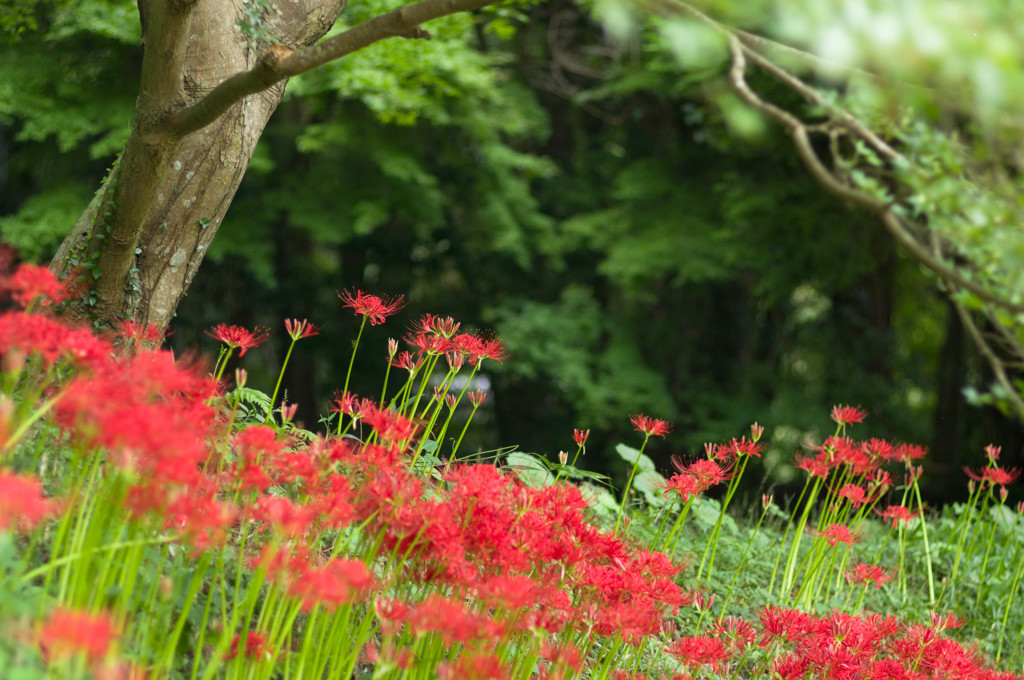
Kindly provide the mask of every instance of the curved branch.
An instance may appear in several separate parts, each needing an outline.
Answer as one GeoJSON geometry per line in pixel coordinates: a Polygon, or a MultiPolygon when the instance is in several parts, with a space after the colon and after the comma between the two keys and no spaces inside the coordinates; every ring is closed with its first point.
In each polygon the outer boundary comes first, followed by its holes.
{"type": "Polygon", "coordinates": [[[314,45],[294,51],[280,45],[273,45],[263,56],[255,67],[226,79],[196,103],[171,114],[164,123],[172,135],[182,137],[209,125],[236,103],[249,95],[265,90],[281,80],[300,74],[345,56],[386,38],[397,37],[430,39],[430,34],[418,26],[425,22],[459,12],[476,10],[495,3],[500,0],[423,0],[376,17],[314,45]]]}
{"type": "MultiPolygon", "coordinates": [[[[918,260],[942,278],[964,288],[983,300],[1015,312],[1024,312],[1024,305],[999,298],[945,263],[914,238],[893,209],[893,205],[857,190],[840,181],[821,161],[812,146],[806,125],[791,113],[763,100],[751,90],[745,79],[746,59],[747,52],[736,36],[729,36],[732,55],[731,80],[734,88],[744,101],[789,130],[799,155],[815,179],[830,193],[878,215],[888,232],[918,260]]],[[[787,73],[788,78],[797,80],[787,73]]]]}
{"type": "Polygon", "coordinates": [[[992,369],[997,382],[1003,388],[1015,414],[1019,420],[1024,420],[1024,402],[1018,390],[1011,382],[1006,372],[1003,362],[989,345],[984,336],[962,304],[954,301],[954,306],[960,319],[978,350],[992,369]]]}

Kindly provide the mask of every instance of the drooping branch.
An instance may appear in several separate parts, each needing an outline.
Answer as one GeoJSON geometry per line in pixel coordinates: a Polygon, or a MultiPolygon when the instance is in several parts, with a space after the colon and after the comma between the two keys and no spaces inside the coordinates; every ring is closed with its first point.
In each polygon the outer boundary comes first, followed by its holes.
{"type": "Polygon", "coordinates": [[[422,23],[455,13],[480,9],[499,0],[423,0],[376,17],[314,45],[294,51],[279,45],[272,46],[254,68],[231,77],[221,83],[196,103],[171,115],[166,123],[171,134],[181,137],[207,126],[244,97],[261,91],[284,79],[306,72],[357,51],[383,39],[397,37],[430,39],[429,33],[420,27],[422,23]]]}
{"type": "Polygon", "coordinates": [[[823,163],[811,142],[812,127],[790,112],[764,100],[751,89],[746,80],[747,59],[770,74],[790,89],[824,110],[830,116],[834,144],[834,132],[837,128],[858,139],[891,163],[906,163],[907,159],[872,129],[809,85],[761,53],[761,49],[782,50],[803,58],[812,56],[721,24],[682,0],[634,0],[640,5],[660,16],[688,15],[719,31],[728,39],[732,60],[729,76],[734,89],[747,104],[785,128],[791,135],[798,153],[814,178],[830,193],[876,215],[893,238],[914,258],[937,275],[979,353],[991,368],[1014,415],[1024,422],[1024,397],[1011,378],[1010,371],[1024,363],[1024,345],[1012,329],[1003,327],[1005,312],[1024,313],[1024,305],[997,293],[945,261],[944,248],[937,234],[925,225],[916,225],[906,217],[911,210],[897,202],[877,197],[850,185],[823,163]],[[994,347],[975,321],[973,312],[956,294],[961,291],[971,292],[981,303],[981,314],[988,319],[1002,343],[1002,348],[994,347]]]}
{"type": "MultiPolygon", "coordinates": [[[[747,48],[734,36],[729,37],[733,61],[729,74],[734,88],[745,102],[789,130],[799,155],[815,179],[829,192],[877,215],[891,235],[913,256],[943,279],[969,291],[983,300],[1015,312],[1024,312],[1024,305],[1001,298],[945,263],[914,237],[910,230],[897,213],[893,204],[858,190],[841,181],[821,161],[811,143],[807,125],[792,114],[763,100],[751,90],[745,78],[747,48]]],[[[787,80],[798,81],[794,77],[774,67],[786,76],[787,80]]],[[[853,132],[867,128],[858,123],[853,132]]],[[[841,122],[853,116],[846,115],[841,122]]]]}

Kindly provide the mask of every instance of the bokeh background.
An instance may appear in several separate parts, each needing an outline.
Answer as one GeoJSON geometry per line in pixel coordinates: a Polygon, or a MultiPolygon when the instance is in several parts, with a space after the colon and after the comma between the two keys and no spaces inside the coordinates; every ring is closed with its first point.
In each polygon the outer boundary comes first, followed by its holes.
{"type": "MultiPolygon", "coordinates": [[[[234,203],[173,325],[169,343],[179,354],[195,348],[214,357],[218,346],[204,331],[219,322],[272,328],[272,340],[243,358],[252,386],[271,391],[286,347],[283,318],[309,318],[324,331],[298,345],[284,382],[288,401],[300,403],[298,419],[314,430],[344,378],[359,321],[336,297],[345,288],[408,298],[405,311],[364,335],[351,388],[362,396],[379,394],[387,344],[424,312],[460,319],[465,329],[493,329],[511,351],[503,366],[490,362],[483,375],[490,394],[462,449],[487,451],[510,445],[556,459],[559,450],[573,451],[572,428],[591,429],[584,466],[617,477],[626,474],[613,445],[639,442],[628,417],[637,411],[675,423],[673,432],[647,449],[665,472],[672,454],[698,455],[704,444],[746,435],[755,420],[766,427],[763,475],[749,470],[750,494],[788,488],[794,453],[832,433],[829,410],[835,404],[863,405],[870,417],[850,433],[925,444],[931,449],[923,483],[932,503],[959,499],[967,494],[960,466],[981,464],[986,443],[1003,446],[1005,466],[1021,465],[1022,428],[993,408],[974,405],[972,396],[993,382],[941,292],[917,263],[905,258],[875,220],[825,194],[807,174],[784,134],[739,105],[724,81],[725,63],[713,51],[682,54],[651,29],[614,42],[577,3],[559,0],[442,19],[431,26],[433,41],[386,41],[294,80],[265,133],[234,203]]],[[[137,8],[127,0],[83,0],[36,6],[38,29],[4,36],[0,51],[0,235],[30,260],[47,261],[91,197],[128,134],[141,61],[137,8]]],[[[375,0],[350,6],[344,18],[350,25],[387,8],[375,0]]],[[[752,75],[752,83],[769,98],[800,107],[781,87],[752,75]]]]}

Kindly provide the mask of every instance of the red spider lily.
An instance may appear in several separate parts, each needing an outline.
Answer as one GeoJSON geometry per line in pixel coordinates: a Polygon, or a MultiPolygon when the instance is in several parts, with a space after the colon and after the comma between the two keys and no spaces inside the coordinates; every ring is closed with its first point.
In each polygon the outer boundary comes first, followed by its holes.
{"type": "Polygon", "coordinates": [[[856,473],[869,466],[868,457],[850,437],[829,436],[818,449],[821,454],[826,456],[831,466],[847,465],[853,467],[856,473]]]}
{"type": "Polygon", "coordinates": [[[831,415],[831,419],[838,424],[843,425],[848,425],[862,422],[867,414],[860,406],[854,407],[847,405],[837,405],[832,408],[831,415]]]}
{"type": "Polygon", "coordinates": [[[288,591],[290,595],[299,599],[304,610],[308,611],[319,604],[330,610],[357,600],[365,600],[374,586],[374,577],[364,563],[360,560],[336,558],[321,566],[304,566],[289,585],[288,591]]]}
{"type": "Polygon", "coordinates": [[[757,635],[750,623],[741,617],[735,616],[728,616],[716,622],[713,627],[715,634],[721,638],[730,642],[730,652],[733,654],[742,652],[747,646],[755,643],[757,635]]]}
{"type": "Polygon", "coordinates": [[[719,484],[730,479],[732,475],[731,473],[732,465],[728,463],[724,465],[712,460],[701,459],[696,461],[686,468],[685,472],[695,477],[702,486],[709,488],[719,484]]]}
{"type": "Polygon", "coordinates": [[[914,459],[919,459],[925,457],[928,452],[927,448],[914,444],[907,444],[903,443],[898,445],[894,454],[896,460],[907,463],[914,459]]]}
{"type": "Polygon", "coordinates": [[[457,322],[451,317],[442,318],[428,313],[423,315],[411,328],[414,334],[430,334],[447,339],[454,338],[459,329],[461,324],[457,322]]]}
{"type": "Polygon", "coordinates": [[[581,447],[585,445],[590,433],[590,429],[583,430],[579,429],[574,429],[573,438],[577,445],[581,447]]]}
{"type": "Polygon", "coordinates": [[[42,483],[37,479],[28,476],[16,475],[0,470],[0,531],[12,528],[27,532],[54,514],[56,509],[53,503],[42,496],[42,483]]]}
{"type": "Polygon", "coordinates": [[[359,420],[372,411],[375,407],[374,402],[370,399],[360,399],[354,394],[350,392],[340,393],[340,389],[334,396],[334,400],[329,410],[332,412],[336,412],[348,415],[354,420],[359,420]]]}
{"type": "Polygon", "coordinates": [[[807,677],[807,672],[811,663],[809,659],[796,656],[791,654],[777,659],[772,662],[771,669],[771,678],[779,680],[802,680],[807,677]]]}
{"type": "Polygon", "coordinates": [[[845,575],[849,583],[863,584],[874,583],[876,589],[880,589],[884,583],[891,581],[895,575],[895,571],[888,571],[878,566],[865,563],[858,563],[845,575]]]}
{"type": "Polygon", "coordinates": [[[450,600],[438,594],[431,594],[421,603],[412,607],[407,618],[408,629],[415,635],[432,632],[437,634],[449,645],[458,642],[464,643],[475,641],[497,643],[504,634],[504,625],[490,616],[479,614],[470,610],[462,600],[450,600]]]}
{"type": "Polygon", "coordinates": [[[85,654],[87,658],[95,660],[103,658],[107,653],[116,633],[112,617],[104,613],[92,613],[61,608],[54,611],[39,633],[39,642],[47,656],[69,656],[80,652],[85,654]]]}
{"type": "Polygon", "coordinates": [[[418,428],[416,423],[388,409],[379,409],[372,406],[364,415],[363,419],[366,424],[371,427],[382,441],[395,443],[410,441],[415,434],[418,428]]]}
{"type": "Polygon", "coordinates": [[[865,503],[873,500],[869,494],[861,487],[852,483],[847,483],[835,495],[841,498],[846,498],[850,503],[853,508],[858,508],[865,503]]]}
{"type": "Polygon", "coordinates": [[[436,670],[439,680],[508,680],[511,676],[498,655],[476,650],[464,652],[456,662],[439,664],[436,670]]]}
{"type": "Polygon", "coordinates": [[[210,331],[206,331],[207,335],[216,339],[232,349],[240,349],[239,357],[243,356],[248,350],[260,346],[269,336],[269,329],[258,328],[252,331],[239,326],[229,326],[223,323],[216,326],[210,331]]]}
{"type": "Polygon", "coordinates": [[[874,462],[878,462],[894,460],[893,454],[896,449],[890,442],[877,438],[873,438],[865,442],[861,442],[861,446],[868,457],[874,462]]]}
{"type": "Polygon", "coordinates": [[[897,523],[902,522],[906,524],[911,520],[918,517],[919,513],[913,513],[907,508],[901,505],[890,505],[880,512],[874,511],[882,517],[891,521],[895,529],[897,523]]]}
{"type": "Polygon", "coordinates": [[[734,460],[742,456],[747,456],[760,457],[762,448],[759,444],[744,437],[737,439],[735,438],[726,444],[714,445],[709,448],[706,444],[705,448],[709,451],[709,458],[717,460],[727,459],[734,460]]]}
{"type": "Polygon", "coordinates": [[[884,470],[876,470],[874,476],[871,481],[872,489],[877,491],[880,493],[884,493],[886,489],[890,488],[895,485],[889,472],[884,470]]]}
{"type": "Polygon", "coordinates": [[[409,615],[410,607],[405,603],[398,600],[387,600],[378,595],[374,600],[374,611],[379,619],[382,634],[386,636],[392,636],[400,631],[405,621],[409,615]]]}
{"type": "Polygon", "coordinates": [[[778,639],[783,641],[797,636],[802,632],[804,622],[807,616],[802,612],[773,605],[767,605],[761,609],[758,615],[761,624],[762,634],[761,647],[766,646],[770,641],[778,639]]]}
{"type": "Polygon", "coordinates": [[[2,284],[2,288],[10,292],[15,303],[23,308],[27,308],[30,304],[37,302],[41,308],[64,301],[68,295],[65,284],[57,279],[53,272],[46,267],[24,263],[18,266],[14,273],[2,284]]]}
{"type": "Polygon", "coordinates": [[[688,667],[698,668],[704,665],[710,665],[717,671],[720,664],[729,659],[730,655],[722,640],[718,638],[705,635],[680,638],[672,642],[665,650],[668,654],[679,657],[681,663],[688,667]]]}
{"type": "Polygon", "coordinates": [[[486,393],[480,389],[467,393],[467,397],[473,405],[478,407],[482,404],[486,397],[486,393]]]}
{"type": "Polygon", "coordinates": [[[832,523],[826,529],[819,531],[809,528],[808,531],[811,535],[824,537],[830,546],[834,546],[840,543],[851,545],[859,540],[859,536],[855,533],[851,533],[848,527],[842,524],[832,523]]]}
{"type": "Polygon", "coordinates": [[[287,498],[274,496],[261,496],[252,509],[252,519],[263,522],[277,529],[285,536],[293,538],[302,538],[312,527],[312,523],[316,516],[315,508],[296,503],[287,498]]]}
{"type": "Polygon", "coordinates": [[[828,454],[821,451],[818,455],[812,456],[806,456],[798,458],[795,467],[805,471],[812,477],[826,478],[831,470],[832,466],[828,459],[828,454]]]}
{"type": "Polygon", "coordinates": [[[477,338],[477,343],[469,354],[469,358],[470,364],[475,366],[477,363],[485,359],[489,359],[498,362],[500,365],[508,356],[506,349],[500,339],[496,337],[491,337],[487,338],[477,338]]]}
{"type": "Polygon", "coordinates": [[[141,323],[131,319],[118,320],[115,325],[115,334],[119,337],[133,340],[137,343],[146,342],[155,342],[162,341],[165,337],[167,329],[156,324],[152,323],[141,323]]]}
{"type": "Polygon", "coordinates": [[[449,369],[457,373],[461,369],[464,364],[466,355],[460,352],[449,352],[444,355],[449,366],[449,369]]]}
{"type": "Polygon", "coordinates": [[[413,376],[423,362],[422,356],[418,356],[414,361],[409,351],[403,351],[390,361],[390,366],[406,370],[413,376]]]}
{"type": "Polygon", "coordinates": [[[958,628],[962,626],[964,621],[958,617],[955,613],[949,612],[945,614],[939,614],[935,612],[930,612],[930,618],[933,627],[940,630],[954,628],[958,628]]]}
{"type": "Polygon", "coordinates": [[[185,493],[180,493],[160,507],[155,508],[163,516],[165,528],[181,532],[185,540],[197,551],[225,545],[228,537],[228,531],[236,522],[239,512],[234,506],[217,498],[218,489],[211,481],[197,483],[194,488],[185,493]]]}
{"type": "Polygon", "coordinates": [[[990,444],[984,448],[987,460],[991,463],[994,463],[999,460],[1001,453],[1001,447],[990,444]]]}
{"type": "Polygon", "coordinates": [[[554,647],[545,641],[542,644],[539,656],[550,661],[555,666],[561,665],[578,672],[582,670],[583,662],[579,648],[570,642],[554,647]]]}
{"type": "MultiPolygon", "coordinates": [[[[263,659],[265,655],[269,658],[269,653],[265,646],[265,636],[254,632],[249,632],[246,636],[243,653],[244,657],[254,660],[259,660],[263,659]]],[[[230,650],[224,657],[225,660],[230,660],[238,656],[239,650],[240,638],[237,634],[232,641],[230,650]]]]}
{"type": "Polygon", "coordinates": [[[672,425],[664,420],[656,419],[640,414],[636,414],[630,417],[630,420],[636,430],[644,433],[646,437],[655,436],[665,437],[672,430],[672,425]]]}
{"type": "Polygon", "coordinates": [[[681,499],[685,502],[698,495],[708,488],[700,483],[700,482],[695,476],[684,473],[674,475],[666,481],[663,487],[667,492],[671,491],[680,495],[681,499]]]}
{"type": "Polygon", "coordinates": [[[389,317],[401,310],[404,306],[404,296],[399,296],[392,298],[383,298],[373,295],[366,294],[357,289],[354,293],[347,290],[337,295],[343,302],[345,307],[352,308],[356,315],[362,315],[368,319],[372,325],[380,325],[389,317]]]}
{"type": "Polygon", "coordinates": [[[426,333],[420,333],[413,335],[407,335],[404,339],[409,345],[416,349],[418,354],[436,355],[445,354],[453,349],[452,341],[443,336],[426,333]]]}
{"type": "Polygon", "coordinates": [[[981,482],[983,488],[987,488],[996,485],[1004,487],[1013,483],[1021,477],[1022,469],[1018,468],[986,467],[979,472],[975,472],[967,466],[962,469],[972,479],[981,482]]]}
{"type": "Polygon", "coordinates": [[[293,319],[285,319],[286,332],[293,341],[317,335],[321,331],[318,327],[309,322],[305,319],[301,320],[293,319]]]}
{"type": "Polygon", "coordinates": [[[106,342],[98,338],[85,328],[70,328],[54,319],[37,314],[27,314],[19,312],[0,313],[0,354],[10,358],[15,349],[28,355],[40,357],[48,367],[61,360],[71,361],[76,365],[92,369],[106,365],[113,348],[106,342]]]}

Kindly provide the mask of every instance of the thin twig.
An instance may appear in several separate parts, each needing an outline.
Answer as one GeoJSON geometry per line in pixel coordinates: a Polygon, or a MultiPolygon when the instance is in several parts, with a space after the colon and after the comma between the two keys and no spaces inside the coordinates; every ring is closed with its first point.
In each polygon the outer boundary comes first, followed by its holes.
{"type": "Polygon", "coordinates": [[[980,354],[984,357],[992,370],[997,381],[1003,389],[1018,419],[1024,420],[1024,402],[1018,390],[1011,382],[1006,372],[1004,363],[991,348],[969,313],[962,304],[953,299],[954,306],[962,323],[967,330],[980,354]]]}

